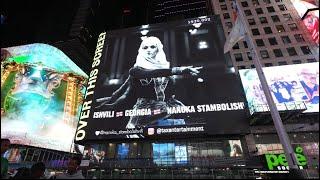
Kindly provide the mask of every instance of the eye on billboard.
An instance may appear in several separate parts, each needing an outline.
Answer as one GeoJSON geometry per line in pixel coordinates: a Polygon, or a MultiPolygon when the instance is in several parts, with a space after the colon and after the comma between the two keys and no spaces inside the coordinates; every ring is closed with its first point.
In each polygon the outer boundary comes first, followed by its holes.
{"type": "Polygon", "coordinates": [[[204,17],[181,21],[125,29],[101,33],[98,39],[97,45],[88,82],[87,89],[75,139],[78,143],[83,140],[122,138],[139,138],[196,134],[234,134],[247,132],[246,106],[239,78],[229,70],[227,58],[223,53],[223,31],[217,24],[222,23],[215,17],[204,17]]]}
{"type": "Polygon", "coordinates": [[[32,44],[28,45],[11,47],[1,49],[1,54],[4,54],[1,64],[1,138],[6,138],[10,139],[11,143],[52,149],[69,152],[74,150],[81,153],[79,146],[72,144],[78,120],[78,116],[81,108],[80,103],[84,93],[84,82],[87,75],[78,67],[62,52],[58,49],[52,46],[44,44],[32,44]]]}
{"type": "MultiPolygon", "coordinates": [[[[271,93],[279,111],[291,110],[290,107],[297,108],[308,108],[303,112],[306,113],[319,112],[319,62],[313,63],[307,63],[303,64],[289,65],[273,67],[264,67],[263,70],[265,74],[271,93]]],[[[259,108],[267,106],[267,102],[259,81],[257,73],[255,69],[245,69],[239,71],[243,86],[246,96],[250,112],[250,113],[268,111],[268,108],[259,108]]]]}

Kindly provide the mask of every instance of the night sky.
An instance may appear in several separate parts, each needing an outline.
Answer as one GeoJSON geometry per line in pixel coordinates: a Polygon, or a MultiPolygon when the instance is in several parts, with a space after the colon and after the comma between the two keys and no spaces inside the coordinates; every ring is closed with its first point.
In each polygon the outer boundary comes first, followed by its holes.
{"type": "MultiPolygon", "coordinates": [[[[60,0],[50,1],[28,0],[24,1],[16,0],[4,0],[1,4],[1,47],[6,47],[38,42],[46,43],[50,43],[68,40],[70,38],[69,33],[71,26],[79,7],[80,0],[60,0]]],[[[95,42],[96,35],[105,30],[125,28],[145,24],[147,23],[147,0],[109,0],[105,1],[93,0],[83,0],[91,2],[91,8],[90,10],[92,15],[87,17],[87,23],[90,24],[89,29],[95,42]]]]}
{"type": "Polygon", "coordinates": [[[148,24],[148,12],[149,0],[57,0],[51,1],[31,0],[3,0],[1,4],[1,48],[23,45],[34,43],[44,43],[55,46],[64,52],[68,56],[83,70],[89,74],[92,59],[94,54],[96,44],[98,35],[104,31],[112,30],[148,24]],[[70,33],[71,28],[74,27],[75,22],[79,22],[78,11],[84,2],[90,2],[89,8],[86,8],[88,13],[83,18],[85,23],[78,26],[75,30],[81,32],[77,34],[70,33]],[[85,27],[80,31],[81,25],[85,27]]]}

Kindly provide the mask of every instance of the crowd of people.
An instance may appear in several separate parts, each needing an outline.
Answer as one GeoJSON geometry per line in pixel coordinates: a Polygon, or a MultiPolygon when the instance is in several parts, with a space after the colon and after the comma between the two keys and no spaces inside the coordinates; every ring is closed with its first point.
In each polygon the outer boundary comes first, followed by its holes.
{"type": "MultiPolygon", "coordinates": [[[[1,179],[85,179],[83,175],[82,176],[82,171],[80,170],[81,158],[77,156],[74,156],[70,158],[67,164],[67,170],[61,174],[57,175],[51,175],[46,172],[48,172],[45,163],[41,162],[37,162],[33,164],[31,168],[25,167],[21,167],[16,170],[13,175],[9,175],[8,171],[9,163],[7,159],[2,156],[1,157],[1,179]]],[[[1,139],[1,155],[2,155],[9,149],[10,145],[10,140],[8,139],[1,139]]]]}

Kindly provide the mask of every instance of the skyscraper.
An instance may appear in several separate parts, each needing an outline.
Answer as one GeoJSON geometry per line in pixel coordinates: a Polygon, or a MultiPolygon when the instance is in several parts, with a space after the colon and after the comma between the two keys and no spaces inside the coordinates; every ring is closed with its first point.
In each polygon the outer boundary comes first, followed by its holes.
{"type": "MultiPolygon", "coordinates": [[[[298,64],[318,61],[319,53],[319,46],[313,41],[311,36],[294,6],[291,1],[275,0],[252,0],[248,1],[241,1],[241,6],[243,7],[245,15],[251,30],[249,33],[253,38],[258,48],[260,58],[262,59],[262,66],[276,66],[290,64],[298,64]]],[[[254,68],[251,55],[249,51],[248,46],[244,40],[237,43],[233,48],[230,54],[234,66],[236,70],[250,68],[254,68]]],[[[212,1],[214,13],[220,15],[226,38],[235,23],[232,17],[233,16],[232,1],[222,0],[217,1],[212,1]]]]}
{"type": "Polygon", "coordinates": [[[182,19],[192,18],[196,17],[203,16],[210,14],[212,9],[211,6],[210,1],[206,0],[187,0],[189,1],[181,0],[154,0],[149,4],[150,8],[150,14],[149,12],[150,17],[149,21],[152,23],[166,22],[166,21],[182,19]]]}

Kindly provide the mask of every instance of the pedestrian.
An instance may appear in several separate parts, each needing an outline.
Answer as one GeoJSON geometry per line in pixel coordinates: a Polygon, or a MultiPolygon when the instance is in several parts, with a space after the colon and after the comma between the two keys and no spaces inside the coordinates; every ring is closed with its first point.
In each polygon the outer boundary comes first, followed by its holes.
{"type": "Polygon", "coordinates": [[[42,162],[38,162],[34,164],[31,168],[31,178],[34,179],[40,179],[44,178],[44,173],[46,169],[45,164],[42,162]]]}
{"type": "Polygon", "coordinates": [[[81,158],[79,157],[73,156],[75,157],[70,158],[67,165],[67,172],[64,172],[63,174],[56,176],[56,179],[85,179],[83,175],[82,176],[82,171],[80,170],[79,169],[81,162],[81,158]]]}
{"type": "Polygon", "coordinates": [[[5,179],[9,178],[8,173],[8,165],[9,165],[8,161],[4,156],[3,158],[3,154],[9,149],[10,144],[11,144],[9,139],[1,139],[1,179],[5,179]]]}

